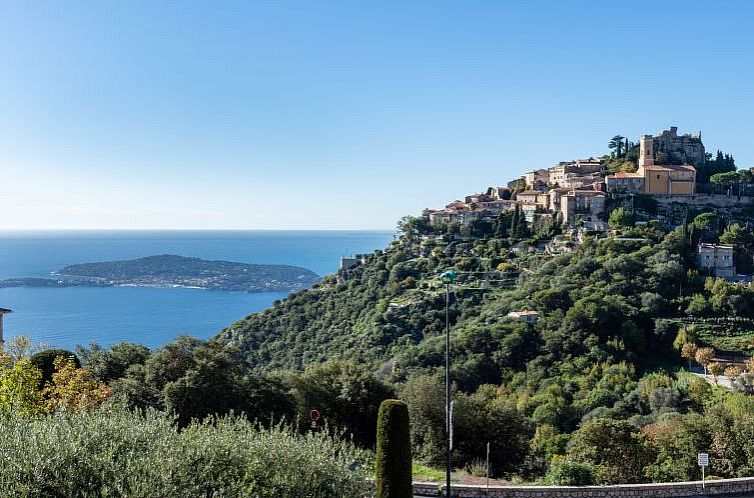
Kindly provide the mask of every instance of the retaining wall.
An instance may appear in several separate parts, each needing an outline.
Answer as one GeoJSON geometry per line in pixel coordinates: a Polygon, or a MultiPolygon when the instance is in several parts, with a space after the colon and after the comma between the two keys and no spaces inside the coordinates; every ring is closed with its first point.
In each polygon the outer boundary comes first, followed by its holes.
{"type": "MultiPolygon", "coordinates": [[[[634,498],[642,497],[661,498],[677,498],[707,496],[754,496],[754,478],[741,478],[739,479],[730,479],[707,481],[703,491],[701,481],[673,483],[602,486],[558,487],[538,486],[490,486],[488,493],[484,486],[453,485],[452,490],[452,498],[473,498],[484,497],[517,498],[634,498]]],[[[414,495],[423,497],[442,496],[438,483],[414,483],[414,495]]]]}
{"type": "Polygon", "coordinates": [[[754,205],[754,197],[746,196],[739,198],[733,195],[730,196],[721,194],[702,194],[688,196],[670,195],[653,195],[651,198],[661,204],[667,204],[676,202],[696,206],[711,206],[723,208],[741,208],[754,205]]]}

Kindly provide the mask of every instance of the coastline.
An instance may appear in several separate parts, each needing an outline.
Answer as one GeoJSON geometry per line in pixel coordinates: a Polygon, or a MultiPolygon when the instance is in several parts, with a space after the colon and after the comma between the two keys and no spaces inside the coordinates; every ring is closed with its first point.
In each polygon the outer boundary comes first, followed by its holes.
{"type": "MultiPolygon", "coordinates": [[[[242,290],[224,290],[220,292],[205,292],[212,289],[186,282],[180,287],[143,285],[85,287],[81,286],[0,286],[0,307],[13,309],[14,313],[6,317],[5,336],[24,335],[32,339],[68,349],[91,342],[107,345],[122,341],[143,343],[151,347],[159,347],[184,333],[206,339],[214,336],[230,324],[272,306],[274,301],[285,299],[291,291],[260,288],[253,292],[242,290]]],[[[192,255],[208,260],[222,260],[248,263],[295,265],[310,269],[319,275],[329,275],[337,272],[341,255],[366,253],[385,248],[392,240],[392,231],[372,232],[361,231],[315,232],[291,231],[259,232],[212,232],[156,231],[136,233],[123,231],[45,234],[28,232],[24,235],[8,235],[8,231],[0,231],[0,281],[20,276],[50,280],[53,271],[84,261],[124,260],[166,253],[192,255]]]]}
{"type": "Polygon", "coordinates": [[[0,281],[0,289],[5,288],[114,288],[146,288],[169,289],[192,289],[206,291],[228,292],[241,293],[277,293],[286,292],[291,293],[311,287],[305,286],[285,287],[287,286],[247,289],[228,288],[218,287],[207,287],[174,283],[128,283],[104,282],[96,284],[89,282],[88,283],[53,279],[29,279],[39,283],[13,283],[11,282],[26,280],[24,277],[20,279],[8,279],[0,281]]]}

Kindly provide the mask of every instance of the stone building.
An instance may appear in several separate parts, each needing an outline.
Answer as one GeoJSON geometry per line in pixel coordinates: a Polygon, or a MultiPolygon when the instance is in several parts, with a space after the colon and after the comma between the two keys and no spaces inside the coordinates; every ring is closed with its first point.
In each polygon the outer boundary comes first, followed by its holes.
{"type": "Polygon", "coordinates": [[[596,172],[594,173],[583,174],[573,173],[566,173],[563,180],[557,184],[561,187],[572,189],[590,188],[593,184],[601,181],[602,177],[600,173],[596,172]]]}
{"type": "Polygon", "coordinates": [[[573,161],[561,162],[557,165],[548,169],[549,175],[549,183],[561,187],[566,187],[565,183],[568,177],[580,177],[601,172],[603,164],[599,159],[588,158],[590,159],[580,159],[573,161]]]}
{"type": "Polygon", "coordinates": [[[654,195],[693,195],[695,191],[695,186],[696,170],[693,166],[687,165],[653,165],[645,168],[644,175],[644,190],[645,194],[654,195]]]}
{"type": "Polygon", "coordinates": [[[539,195],[540,196],[544,194],[540,191],[532,190],[528,190],[517,193],[516,199],[519,203],[524,204],[537,204],[539,195]]]}
{"type": "Polygon", "coordinates": [[[705,149],[701,139],[701,132],[697,135],[686,134],[678,136],[677,131],[677,127],[672,127],[668,130],[662,131],[659,135],[652,138],[655,163],[669,165],[691,165],[698,168],[704,165],[705,161],[705,149]]]}
{"type": "Polygon", "coordinates": [[[340,262],[340,270],[347,270],[356,266],[366,263],[366,255],[356,255],[354,256],[342,256],[340,262]]]}
{"type": "Polygon", "coordinates": [[[517,202],[510,200],[491,200],[493,201],[488,201],[476,203],[476,207],[480,209],[490,210],[494,211],[498,213],[502,211],[514,210],[517,202]]]}
{"type": "Polygon", "coordinates": [[[524,177],[525,184],[529,187],[536,188],[541,185],[545,186],[550,182],[549,171],[546,169],[539,169],[525,174],[524,177]]]}
{"type": "MultiPolygon", "coordinates": [[[[696,168],[689,164],[673,164],[666,162],[668,154],[659,154],[654,150],[655,140],[651,135],[645,135],[640,140],[640,150],[639,165],[637,173],[642,174],[644,178],[644,193],[651,195],[693,195],[695,191],[696,168]]],[[[675,135],[674,127],[672,134],[675,135]]]]}
{"type": "Polygon", "coordinates": [[[493,200],[493,198],[489,196],[485,193],[480,193],[476,194],[473,194],[465,197],[464,202],[467,204],[485,202],[493,200]]]}
{"type": "Polygon", "coordinates": [[[733,256],[733,246],[703,243],[698,245],[697,258],[698,267],[702,270],[704,270],[717,277],[734,277],[736,273],[733,256]]]}
{"type": "Polygon", "coordinates": [[[604,193],[593,190],[573,190],[560,197],[560,210],[562,214],[564,223],[571,225],[575,224],[578,216],[582,221],[586,222],[590,225],[594,225],[604,221],[605,217],[605,203],[606,197],[604,193]]]}
{"type": "Polygon", "coordinates": [[[572,189],[566,188],[554,188],[549,191],[548,208],[550,211],[557,212],[561,210],[561,200],[563,196],[568,194],[572,189]]]}
{"type": "Polygon", "coordinates": [[[3,308],[0,308],[0,345],[1,347],[4,342],[3,321],[3,317],[5,314],[12,313],[12,310],[3,308]]]}
{"type": "Polygon", "coordinates": [[[429,218],[430,224],[434,225],[439,224],[447,224],[455,222],[463,224],[477,218],[473,211],[469,210],[458,210],[446,208],[442,210],[429,210],[424,213],[429,218]]]}
{"type": "Polygon", "coordinates": [[[491,198],[495,200],[502,200],[510,198],[510,190],[506,187],[497,186],[493,186],[488,188],[486,194],[491,198]]]}
{"type": "Polygon", "coordinates": [[[605,178],[608,191],[622,191],[632,193],[641,193],[649,195],[691,195],[695,194],[696,170],[694,164],[704,164],[704,148],[701,142],[701,138],[689,135],[677,136],[677,127],[673,127],[669,130],[663,131],[657,138],[647,134],[640,138],[638,168],[635,173],[616,173],[605,178]]]}
{"type": "Polygon", "coordinates": [[[606,184],[608,192],[622,192],[636,194],[640,194],[644,193],[644,175],[640,173],[618,172],[613,175],[606,176],[606,184]]]}

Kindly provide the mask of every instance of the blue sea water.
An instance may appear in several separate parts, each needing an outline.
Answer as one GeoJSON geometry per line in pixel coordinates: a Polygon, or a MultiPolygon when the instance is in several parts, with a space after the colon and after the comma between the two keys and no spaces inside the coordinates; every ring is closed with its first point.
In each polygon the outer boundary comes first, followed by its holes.
{"type": "MultiPolygon", "coordinates": [[[[0,288],[0,307],[13,309],[13,313],[5,316],[5,336],[25,335],[35,342],[71,349],[77,344],[86,345],[92,342],[104,345],[125,341],[141,343],[153,348],[161,346],[183,333],[208,339],[233,322],[270,306],[274,300],[283,298],[286,294],[229,292],[182,288],[148,288],[126,287],[92,288],[26,288],[0,288]]],[[[75,263],[129,259],[160,254],[168,254],[260,264],[287,264],[305,267],[321,275],[335,273],[342,255],[371,252],[383,248],[394,238],[390,231],[117,231],[11,232],[0,232],[0,279],[19,277],[48,277],[52,271],[75,263]]]]}

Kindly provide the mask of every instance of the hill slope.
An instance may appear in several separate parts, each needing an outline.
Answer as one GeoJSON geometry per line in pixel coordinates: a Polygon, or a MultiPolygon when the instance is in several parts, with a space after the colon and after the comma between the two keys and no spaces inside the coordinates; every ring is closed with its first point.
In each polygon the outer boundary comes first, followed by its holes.
{"type": "Polygon", "coordinates": [[[393,366],[396,380],[404,379],[414,370],[431,370],[442,365],[445,296],[438,275],[451,266],[459,272],[459,282],[454,288],[450,317],[453,333],[456,379],[468,390],[487,382],[499,384],[532,364],[549,368],[558,363],[585,356],[590,362],[627,361],[641,365],[655,364],[665,356],[674,356],[671,346],[675,332],[656,325],[656,318],[677,317],[692,289],[703,290],[703,279],[688,277],[689,243],[678,233],[667,234],[649,227],[624,234],[638,240],[590,239],[573,254],[549,255],[544,253],[511,251],[507,239],[465,239],[444,235],[405,236],[385,250],[373,253],[364,265],[331,276],[309,290],[291,295],[284,303],[234,324],[221,334],[222,339],[239,347],[253,366],[300,369],[332,357],[352,358],[375,366],[393,366]],[[532,329],[506,317],[508,311],[534,309],[543,315],[532,329]]]}

